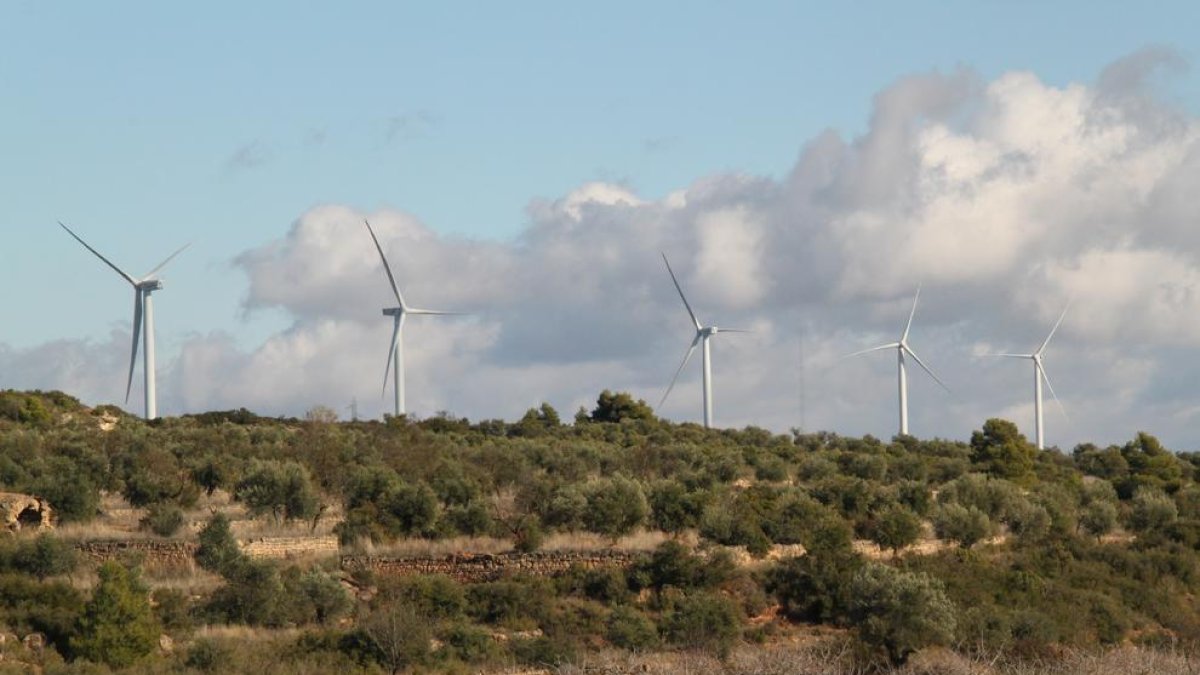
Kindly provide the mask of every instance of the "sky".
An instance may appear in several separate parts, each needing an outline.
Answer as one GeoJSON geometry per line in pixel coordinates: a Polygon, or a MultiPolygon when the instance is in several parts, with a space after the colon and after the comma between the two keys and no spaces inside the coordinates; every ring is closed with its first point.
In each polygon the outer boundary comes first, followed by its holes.
{"type": "MultiPolygon", "coordinates": [[[[0,340],[0,388],[61,388],[91,404],[123,403],[132,311],[127,285],[56,226],[61,220],[132,275],[141,275],[186,242],[192,245],[166,268],[156,301],[160,413],[171,414],[244,406],[268,414],[300,415],[316,404],[376,417],[389,406],[381,391],[390,322],[379,313],[391,295],[361,219],[370,217],[412,304],[471,313],[456,319],[414,318],[406,329],[409,406],[419,416],[445,410],[472,418],[515,417],[545,399],[568,415],[606,389],[628,390],[656,405],[690,341],[690,323],[658,255],[666,252],[702,321],[754,331],[714,338],[715,417],[718,425],[818,429],[888,438],[896,431],[895,356],[883,352],[842,360],[844,354],[899,338],[918,284],[923,288],[910,341],[952,392],[910,370],[911,432],[964,439],[988,417],[1003,416],[1032,431],[1032,365],[989,358],[986,353],[1035,349],[1069,300],[1074,304],[1047,352],[1047,370],[1066,415],[1048,400],[1047,439],[1053,445],[1123,442],[1144,428],[1178,449],[1200,449],[1200,231],[1190,197],[1200,178],[1200,84],[1195,71],[1196,3],[1036,2],[683,3],[205,3],[202,11],[176,3],[0,0],[0,275],[7,290],[0,340]]],[[[700,420],[699,362],[693,360],[660,412],[678,421],[700,420]]],[[[140,411],[140,373],[126,409],[140,411]]]]}

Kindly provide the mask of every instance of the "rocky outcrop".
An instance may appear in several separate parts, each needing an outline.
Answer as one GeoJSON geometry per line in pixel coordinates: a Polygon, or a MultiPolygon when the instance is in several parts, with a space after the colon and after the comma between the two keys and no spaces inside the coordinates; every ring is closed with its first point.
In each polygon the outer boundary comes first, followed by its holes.
{"type": "Polygon", "coordinates": [[[37,497],[18,493],[0,492],[0,514],[4,519],[4,525],[8,531],[16,531],[26,529],[48,529],[53,527],[53,512],[47,501],[37,497]]]}
{"type": "Polygon", "coordinates": [[[397,557],[345,555],[341,559],[341,568],[349,572],[362,570],[381,575],[416,575],[439,574],[448,576],[462,583],[477,583],[491,581],[513,574],[546,577],[558,576],[574,566],[586,568],[613,567],[626,568],[641,558],[642,554],[617,550],[597,550],[593,551],[562,551],[527,553],[481,554],[455,554],[439,557],[397,557]]]}

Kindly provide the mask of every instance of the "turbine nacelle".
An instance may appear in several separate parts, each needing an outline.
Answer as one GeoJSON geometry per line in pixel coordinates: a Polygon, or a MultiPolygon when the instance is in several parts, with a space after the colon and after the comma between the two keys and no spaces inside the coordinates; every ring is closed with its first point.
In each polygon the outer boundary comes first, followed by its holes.
{"type": "Polygon", "coordinates": [[[391,316],[396,317],[401,316],[405,313],[405,309],[402,307],[393,307],[391,308],[386,308],[382,309],[382,314],[386,316],[391,316]]]}
{"type": "Polygon", "coordinates": [[[163,284],[161,280],[157,279],[148,279],[136,283],[135,288],[140,291],[148,293],[160,290],[163,288],[163,284]]]}

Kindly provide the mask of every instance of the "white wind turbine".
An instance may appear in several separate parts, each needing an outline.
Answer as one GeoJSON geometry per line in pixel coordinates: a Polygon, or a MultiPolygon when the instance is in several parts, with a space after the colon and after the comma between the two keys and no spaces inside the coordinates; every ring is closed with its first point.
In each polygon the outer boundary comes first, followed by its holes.
{"type": "Polygon", "coordinates": [[[898,361],[899,419],[900,435],[908,435],[908,413],[906,355],[911,356],[923,370],[949,393],[949,389],[917,355],[908,344],[908,338],[920,293],[920,287],[918,287],[911,312],[901,337],[899,341],[875,347],[850,354],[846,358],[881,350],[896,349],[898,361]]]}
{"type": "Polygon", "coordinates": [[[710,338],[719,332],[729,332],[746,333],[750,331],[745,330],[722,328],[702,325],[691,308],[674,274],[664,253],[662,257],[674,284],[691,318],[695,328],[695,336],[670,384],[659,403],[660,409],[671,392],[680,374],[691,358],[698,344],[702,344],[704,426],[710,429],[712,425],[712,402],[710,338]]]}
{"type": "Polygon", "coordinates": [[[139,330],[144,334],[144,379],[145,419],[157,419],[154,327],[152,293],[162,289],[162,282],[154,276],[160,271],[175,257],[190,245],[185,245],[170,255],[162,262],[141,278],[135,278],[119,268],[93,248],[60,221],[60,226],[86,248],[99,258],[133,286],[135,294],[131,355],[128,374],[125,401],[128,402],[139,343],[139,330]]]}
{"type": "Polygon", "coordinates": [[[1062,313],[1050,332],[1035,352],[1031,354],[996,354],[991,356],[1010,358],[1029,359],[1033,361],[1034,367],[1034,404],[1036,431],[1036,443],[1039,450],[1044,449],[1044,433],[1042,384],[1043,380],[1065,417],[1067,416],[1066,410],[1054,391],[1044,367],[1043,357],[1047,346],[1064,319],[1070,307],[1069,301],[1062,313]]]}
{"type": "Polygon", "coordinates": [[[394,377],[395,404],[394,411],[397,416],[405,414],[405,396],[404,363],[402,343],[402,329],[407,315],[458,315],[462,313],[413,308],[407,305],[401,294],[382,248],[369,222],[364,221],[381,259],[392,290],[399,304],[397,307],[383,308],[382,313],[387,316],[392,316],[394,320],[394,328],[384,374],[383,389],[385,393],[388,375],[391,370],[394,377]],[[393,370],[393,359],[396,365],[393,370]]]}

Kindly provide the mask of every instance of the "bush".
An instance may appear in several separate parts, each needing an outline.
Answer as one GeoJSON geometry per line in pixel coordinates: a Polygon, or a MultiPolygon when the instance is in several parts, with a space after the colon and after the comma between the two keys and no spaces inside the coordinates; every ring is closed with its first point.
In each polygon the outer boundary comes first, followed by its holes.
{"type": "Polygon", "coordinates": [[[701,592],[683,598],[663,619],[663,630],[668,640],[674,644],[689,648],[706,650],[724,659],[740,636],[742,619],[736,605],[729,599],[717,594],[701,592]]]}
{"type": "Polygon", "coordinates": [[[631,607],[625,606],[617,606],[608,617],[606,639],[612,644],[620,648],[632,651],[642,651],[652,648],[658,644],[658,633],[654,622],[639,611],[631,607]]]}
{"type": "Polygon", "coordinates": [[[184,660],[184,665],[205,673],[217,672],[225,669],[233,660],[232,650],[227,646],[213,640],[205,638],[200,638],[189,647],[184,660]]]}
{"type": "Polygon", "coordinates": [[[36,538],[20,540],[10,554],[11,558],[8,562],[13,569],[33,576],[40,580],[53,576],[70,573],[75,569],[78,559],[74,547],[46,532],[42,532],[36,538]]]}
{"type": "Polygon", "coordinates": [[[768,572],[766,585],[767,589],[779,602],[785,615],[794,620],[818,623],[842,623],[847,615],[850,598],[850,583],[854,575],[864,562],[861,556],[847,545],[810,549],[806,555],[783,560],[768,572]]]}
{"type": "Polygon", "coordinates": [[[594,480],[585,486],[585,494],[587,501],[587,508],[583,515],[583,525],[590,531],[607,536],[614,541],[620,537],[631,532],[644,523],[649,513],[649,507],[640,486],[633,480],[618,475],[611,478],[594,480]]]}
{"type": "Polygon", "coordinates": [[[140,526],[162,537],[169,537],[175,534],[183,524],[184,520],[183,512],[177,505],[166,503],[156,503],[149,508],[146,515],[139,522],[140,526]]]}
{"type": "Polygon", "coordinates": [[[198,535],[198,546],[195,555],[196,562],[204,569],[226,577],[231,569],[245,558],[231,532],[229,519],[224,513],[215,513],[198,535]]]}
{"type": "Polygon", "coordinates": [[[859,637],[867,644],[885,649],[891,663],[903,664],[913,652],[922,647],[934,644],[945,644],[952,640],[956,626],[955,612],[940,583],[924,575],[900,571],[880,563],[866,563],[854,576],[851,583],[850,617],[858,628],[859,637]]]}
{"type": "Polygon", "coordinates": [[[1160,491],[1151,489],[1139,489],[1134,497],[1130,514],[1130,525],[1133,530],[1139,533],[1146,533],[1159,532],[1175,521],[1178,513],[1175,501],[1160,491]]]}
{"type": "Polygon", "coordinates": [[[933,512],[932,517],[935,530],[938,537],[950,541],[956,542],[963,548],[969,548],[979,541],[991,536],[992,531],[992,525],[986,513],[973,506],[967,507],[955,503],[939,505],[933,512]]]}
{"type": "Polygon", "coordinates": [[[246,476],[236,484],[235,498],[245,503],[252,515],[271,513],[275,520],[313,519],[317,514],[321,503],[307,469],[295,462],[258,461],[252,465],[246,476]]]}
{"type": "Polygon", "coordinates": [[[1093,501],[1084,507],[1080,514],[1079,525],[1084,532],[1098,539],[1111,531],[1116,527],[1118,519],[1118,512],[1115,505],[1107,501],[1093,501]]]}
{"type": "Polygon", "coordinates": [[[443,629],[439,634],[439,638],[444,644],[445,655],[463,662],[472,664],[490,661],[499,655],[500,649],[490,632],[463,622],[456,622],[443,629]]]}
{"type": "Polygon", "coordinates": [[[70,642],[72,652],[80,657],[114,667],[126,667],[153,652],[157,645],[161,630],[149,603],[147,590],[141,583],[136,573],[110,561],[99,568],[99,582],[79,619],[75,633],[70,642]]]}
{"type": "Polygon", "coordinates": [[[918,516],[906,507],[895,505],[888,508],[871,522],[869,528],[869,537],[871,541],[883,548],[891,549],[894,555],[898,554],[899,550],[916,542],[921,534],[921,521],[918,516]]]}
{"type": "Polygon", "coordinates": [[[428,656],[432,634],[428,621],[417,613],[410,607],[403,605],[397,605],[373,612],[361,621],[362,630],[372,646],[376,660],[390,672],[395,673],[403,669],[424,662],[428,656]]]}

